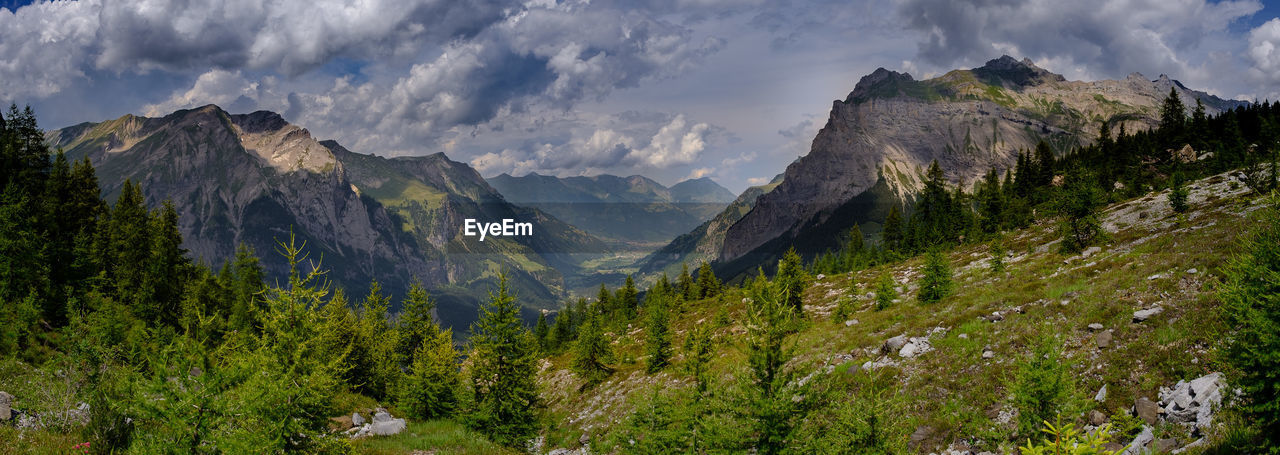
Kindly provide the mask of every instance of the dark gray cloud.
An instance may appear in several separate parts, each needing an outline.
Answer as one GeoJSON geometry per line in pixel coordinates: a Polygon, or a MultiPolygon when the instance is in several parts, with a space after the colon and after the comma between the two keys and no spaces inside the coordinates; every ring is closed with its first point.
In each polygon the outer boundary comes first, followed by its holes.
{"type": "Polygon", "coordinates": [[[1256,15],[1261,5],[1255,0],[1078,0],[865,0],[845,3],[814,0],[373,0],[354,2],[335,0],[174,0],[128,1],[84,0],[37,3],[16,10],[0,9],[0,102],[33,103],[48,127],[100,120],[131,112],[159,116],[177,109],[214,103],[235,111],[274,110],[323,138],[335,138],[353,150],[390,155],[446,152],[486,173],[642,173],[670,182],[687,176],[712,175],[732,189],[770,177],[804,152],[834,100],[843,98],[859,78],[879,66],[910,70],[917,77],[983,62],[1007,52],[1075,79],[1166,73],[1192,86],[1226,96],[1277,97],[1280,85],[1280,19],[1251,21],[1252,30],[1237,21],[1256,15]]]}
{"type": "Polygon", "coordinates": [[[906,28],[918,32],[918,59],[938,69],[975,64],[1002,54],[1029,57],[1071,76],[1084,77],[1118,77],[1134,71],[1161,72],[1195,81],[1204,80],[1204,60],[1188,58],[1216,46],[1211,41],[1226,34],[1229,25],[1262,9],[1261,3],[1255,0],[1229,0],[1217,2],[1202,0],[1082,0],[1078,1],[962,0],[899,0],[898,13],[906,28]]]}

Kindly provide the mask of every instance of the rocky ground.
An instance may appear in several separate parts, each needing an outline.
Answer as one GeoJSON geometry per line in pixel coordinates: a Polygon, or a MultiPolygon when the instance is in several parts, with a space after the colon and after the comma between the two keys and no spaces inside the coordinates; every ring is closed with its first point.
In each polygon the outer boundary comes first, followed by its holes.
{"type": "MultiPolygon", "coordinates": [[[[844,374],[884,374],[896,378],[898,395],[911,405],[911,448],[920,453],[1000,453],[1011,451],[1016,415],[1008,388],[1014,366],[1026,356],[1035,340],[1052,337],[1070,366],[1074,415],[1064,416],[1090,429],[1108,423],[1117,432],[1116,445],[1160,452],[1197,453],[1209,437],[1224,431],[1214,413],[1235,396],[1214,356],[1217,323],[1213,287],[1221,266],[1234,250],[1234,241],[1265,201],[1253,196],[1235,173],[1227,173],[1190,183],[1190,212],[1175,216],[1163,191],[1109,206],[1102,216],[1109,240],[1078,255],[1058,254],[1053,224],[1047,221],[1008,237],[1005,274],[990,273],[987,245],[966,246],[950,253],[957,293],[937,304],[924,306],[914,300],[922,262],[918,259],[848,274],[816,277],[806,293],[805,308],[813,324],[796,336],[797,365],[844,374]],[[888,272],[898,284],[899,299],[887,310],[875,311],[874,281],[888,272]],[[837,321],[831,316],[842,299],[854,311],[837,321]]],[[[621,360],[617,372],[603,384],[579,393],[582,384],[568,369],[568,354],[547,360],[541,376],[552,414],[562,423],[546,436],[546,448],[579,449],[601,439],[630,412],[638,392],[685,383],[689,380],[675,368],[654,376],[643,374],[643,329],[636,327],[615,341],[621,360]]],[[[678,346],[685,330],[697,324],[712,324],[723,347],[712,368],[724,379],[743,372],[744,348],[736,341],[743,332],[743,295],[733,290],[719,300],[692,303],[674,324],[678,346]]]]}

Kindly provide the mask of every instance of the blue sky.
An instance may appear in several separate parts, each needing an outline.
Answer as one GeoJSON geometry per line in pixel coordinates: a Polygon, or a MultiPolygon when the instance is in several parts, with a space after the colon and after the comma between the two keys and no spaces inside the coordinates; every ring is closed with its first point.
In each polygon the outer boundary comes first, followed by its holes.
{"type": "Polygon", "coordinates": [[[644,174],[669,185],[688,177],[709,176],[734,191],[769,179],[806,151],[835,99],[843,99],[859,78],[880,66],[925,78],[951,69],[974,67],[1002,54],[1029,59],[1072,80],[1120,78],[1136,70],[1153,79],[1161,73],[1223,97],[1280,99],[1280,6],[1254,0],[1078,0],[877,0],[842,2],[786,0],[505,1],[370,0],[354,6],[331,0],[189,0],[30,2],[0,2],[0,103],[32,104],[45,127],[54,128],[127,114],[162,115],[177,109],[215,103],[235,113],[271,109],[322,138],[334,138],[352,150],[391,156],[442,152],[476,167],[483,174],[644,174]]]}

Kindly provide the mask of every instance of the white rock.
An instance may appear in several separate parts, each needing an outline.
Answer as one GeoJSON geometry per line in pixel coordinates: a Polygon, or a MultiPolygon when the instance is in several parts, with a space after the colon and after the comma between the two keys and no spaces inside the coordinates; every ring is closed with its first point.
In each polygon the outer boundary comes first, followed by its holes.
{"type": "Polygon", "coordinates": [[[1151,427],[1144,425],[1141,433],[1135,437],[1131,443],[1126,446],[1126,450],[1121,454],[1125,455],[1138,455],[1147,453],[1147,447],[1145,447],[1155,439],[1151,427]]]}
{"type": "Polygon", "coordinates": [[[1090,331],[1100,331],[1104,329],[1103,325],[1099,323],[1092,323],[1087,326],[1090,331]]]}
{"type": "Polygon", "coordinates": [[[1160,314],[1163,310],[1161,306],[1157,305],[1149,309],[1143,310],[1134,311],[1132,320],[1134,323],[1138,323],[1143,322],[1153,316],[1160,314]]]}
{"type": "Polygon", "coordinates": [[[357,412],[353,413],[351,417],[353,425],[358,427],[364,425],[367,421],[357,412]]]}
{"type": "Polygon", "coordinates": [[[1104,384],[1095,395],[1094,400],[1098,402],[1104,402],[1106,398],[1107,394],[1107,388],[1105,384],[1104,384]]]}
{"type": "Polygon", "coordinates": [[[854,325],[858,324],[858,320],[854,319],[851,320],[847,320],[843,323],[847,326],[845,327],[850,327],[854,325]]]}

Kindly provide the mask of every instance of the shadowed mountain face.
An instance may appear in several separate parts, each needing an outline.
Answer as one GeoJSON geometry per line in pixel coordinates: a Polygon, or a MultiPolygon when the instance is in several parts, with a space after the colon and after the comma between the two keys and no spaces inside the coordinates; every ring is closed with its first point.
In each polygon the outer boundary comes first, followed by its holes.
{"type": "Polygon", "coordinates": [[[1173,87],[1189,108],[1200,98],[1210,115],[1243,104],[1188,89],[1164,75],[1151,81],[1136,73],[1125,79],[1090,82],[1068,81],[1029,62],[1004,56],[972,70],[955,70],[933,79],[918,82],[909,75],[880,68],[862,79],[845,99],[835,101],[828,121],[813,140],[810,153],[788,166],[778,187],[759,197],[751,210],[726,229],[722,248],[717,252],[718,268],[731,275],[774,260],[791,245],[810,255],[834,246],[835,234],[860,222],[866,232],[876,232],[892,204],[907,204],[922,186],[924,172],[930,162],[937,159],[952,184],[970,184],[990,169],[1006,170],[1014,165],[1019,150],[1030,150],[1042,139],[1060,153],[1096,140],[1102,121],[1108,122],[1114,132],[1122,126],[1131,132],[1148,129],[1157,123],[1160,103],[1173,87]]]}
{"type": "Polygon", "coordinates": [[[605,246],[595,238],[542,213],[509,204],[470,167],[441,155],[389,159],[351,152],[331,141],[318,142],[303,128],[289,124],[277,114],[263,111],[233,116],[212,105],[157,118],[127,116],[101,123],[88,123],[49,132],[48,138],[72,158],[89,157],[98,169],[99,179],[106,195],[113,199],[127,178],[141,183],[149,204],[171,201],[179,213],[184,246],[194,258],[216,265],[232,257],[239,242],[254,247],[271,276],[283,279],[288,265],[274,252],[277,241],[287,239],[291,232],[306,243],[312,259],[322,259],[331,279],[357,301],[365,292],[370,281],[376,278],[398,302],[414,278],[436,291],[442,319],[461,328],[474,316],[473,303],[496,284],[496,272],[506,269],[525,306],[552,307],[563,294],[563,270],[574,271],[575,264],[542,256],[561,251],[605,251],[605,246]],[[534,235],[523,237],[490,237],[482,241],[462,234],[466,218],[489,222],[507,219],[532,222],[534,235]]]}
{"type": "Polygon", "coordinates": [[[537,208],[601,238],[623,243],[642,243],[665,242],[694,228],[720,211],[734,199],[733,194],[708,178],[683,181],[669,188],[642,176],[619,177],[610,175],[559,178],[531,173],[520,178],[504,174],[489,179],[489,183],[499,190],[510,202],[527,207],[537,208]]]}

